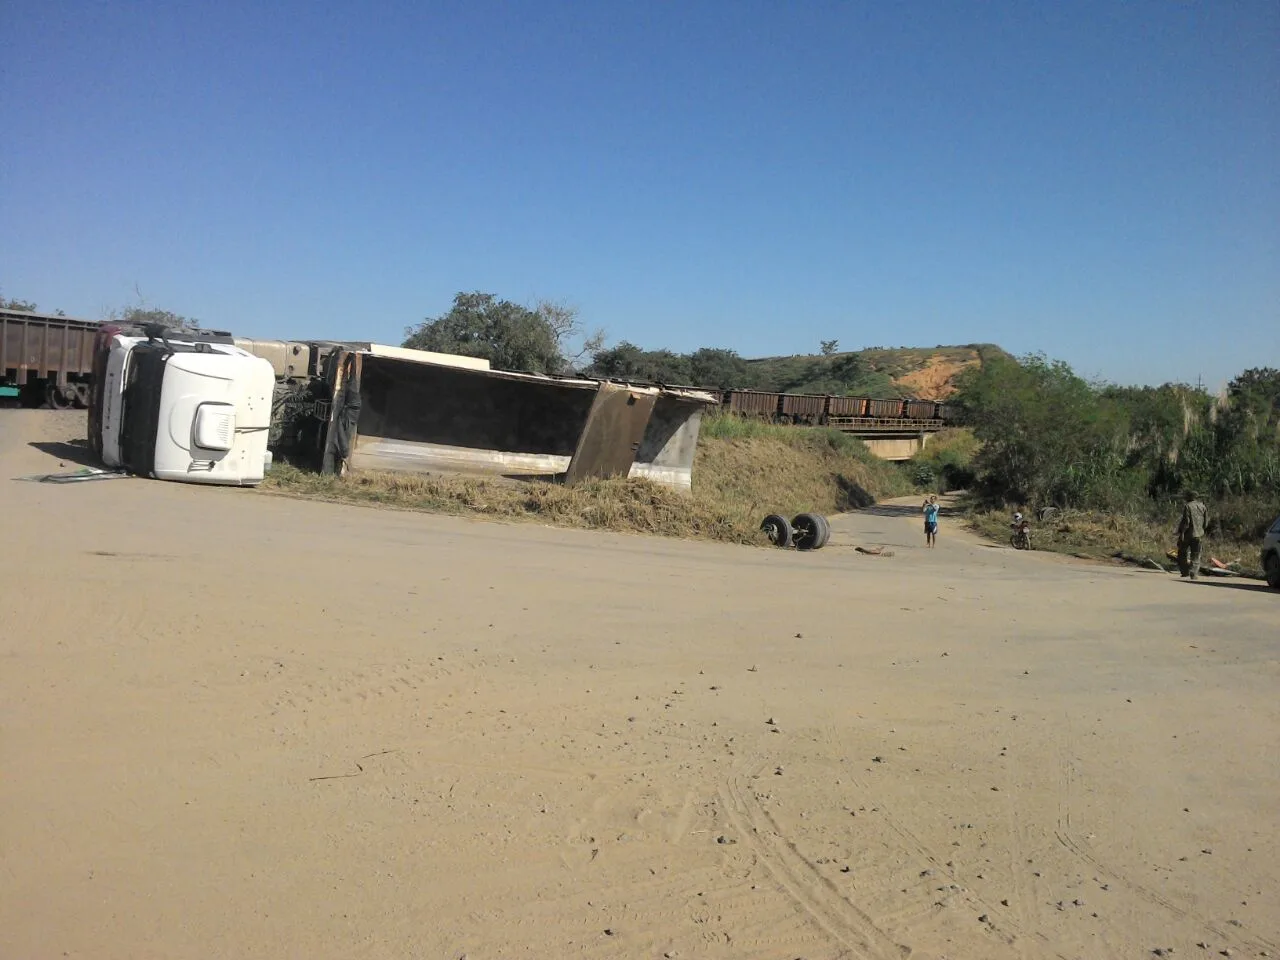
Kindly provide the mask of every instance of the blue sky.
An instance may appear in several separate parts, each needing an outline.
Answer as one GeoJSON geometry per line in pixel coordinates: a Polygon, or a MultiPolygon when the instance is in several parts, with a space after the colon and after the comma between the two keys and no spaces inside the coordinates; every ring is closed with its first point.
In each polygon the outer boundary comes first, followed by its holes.
{"type": "Polygon", "coordinates": [[[521,302],[544,296],[576,304],[587,323],[647,347],[730,346],[747,356],[816,351],[820,339],[838,338],[844,348],[986,341],[1067,360],[1081,373],[1123,382],[1222,381],[1249,365],[1280,365],[1280,11],[1274,0],[1103,3],[805,2],[575,3],[63,2],[8,0],[1,5],[0,293],[94,317],[137,298],[252,336],[401,340],[405,326],[446,311],[457,290],[482,290],[521,302]]]}

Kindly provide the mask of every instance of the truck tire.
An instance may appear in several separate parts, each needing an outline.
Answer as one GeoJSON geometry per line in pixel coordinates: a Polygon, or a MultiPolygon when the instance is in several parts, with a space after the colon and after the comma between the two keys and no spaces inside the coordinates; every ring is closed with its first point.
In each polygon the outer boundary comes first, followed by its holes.
{"type": "Polygon", "coordinates": [[[783,548],[790,547],[793,541],[793,532],[791,527],[787,522],[785,518],[779,515],[767,515],[762,522],[760,529],[766,534],[773,545],[783,548]]]}
{"type": "Polygon", "coordinates": [[[58,410],[70,409],[74,402],[74,388],[66,388],[59,386],[55,380],[50,379],[46,381],[45,395],[48,406],[53,409],[58,410]]]}
{"type": "Polygon", "coordinates": [[[1267,556],[1265,567],[1265,574],[1268,585],[1274,589],[1280,590],[1280,554],[1272,553],[1267,556]]]}
{"type": "Polygon", "coordinates": [[[807,513],[802,513],[793,518],[791,526],[794,531],[793,541],[798,550],[809,550],[820,549],[829,535],[829,530],[825,524],[825,520],[819,515],[807,513]]]}

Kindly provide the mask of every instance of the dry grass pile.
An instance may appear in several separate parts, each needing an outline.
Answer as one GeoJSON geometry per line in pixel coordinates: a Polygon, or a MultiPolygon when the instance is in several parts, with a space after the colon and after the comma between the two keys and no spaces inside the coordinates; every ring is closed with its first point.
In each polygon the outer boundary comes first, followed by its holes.
{"type": "Polygon", "coordinates": [[[869,504],[882,496],[910,492],[899,471],[872,456],[860,442],[825,430],[753,426],[739,430],[724,417],[708,417],[697,453],[692,496],[643,479],[619,479],[589,482],[572,488],[555,483],[469,476],[398,473],[362,473],[341,478],[313,473],[284,464],[275,465],[260,489],[274,493],[443,513],[540,522],[566,526],[748,543],[764,542],[757,526],[766,513],[833,512],[869,504]]]}
{"type": "Polygon", "coordinates": [[[744,542],[752,540],[752,532],[740,529],[729,514],[664,486],[643,479],[594,481],[571,487],[553,483],[470,476],[380,472],[364,472],[341,478],[321,475],[285,465],[274,467],[261,489],[271,492],[440,513],[543,522],[565,526],[685,536],[744,542]]]}

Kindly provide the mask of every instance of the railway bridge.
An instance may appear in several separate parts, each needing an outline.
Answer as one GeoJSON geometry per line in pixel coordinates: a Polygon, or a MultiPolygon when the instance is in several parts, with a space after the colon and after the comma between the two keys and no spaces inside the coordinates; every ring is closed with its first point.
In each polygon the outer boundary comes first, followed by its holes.
{"type": "Polygon", "coordinates": [[[723,391],[721,401],[724,410],[735,415],[787,425],[833,428],[860,438],[876,456],[893,461],[907,460],[924,448],[934,434],[958,421],[960,412],[954,405],[943,401],[905,398],[884,399],[864,397],[783,393],[736,389],[723,391]]]}
{"type": "Polygon", "coordinates": [[[946,426],[942,419],[873,418],[869,417],[830,417],[827,425],[861,439],[871,452],[882,459],[893,461],[905,461],[924,448],[931,437],[946,426]]]}

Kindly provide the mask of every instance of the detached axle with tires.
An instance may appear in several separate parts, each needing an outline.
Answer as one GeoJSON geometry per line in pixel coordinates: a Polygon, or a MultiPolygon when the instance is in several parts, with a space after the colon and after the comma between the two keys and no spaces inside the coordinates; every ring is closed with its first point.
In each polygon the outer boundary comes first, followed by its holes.
{"type": "Polygon", "coordinates": [[[793,547],[798,550],[819,550],[828,543],[831,534],[829,523],[824,516],[813,513],[801,513],[788,522],[785,517],[775,514],[768,515],[762,522],[760,529],[764,532],[772,544],[782,548],[793,547]]]}

